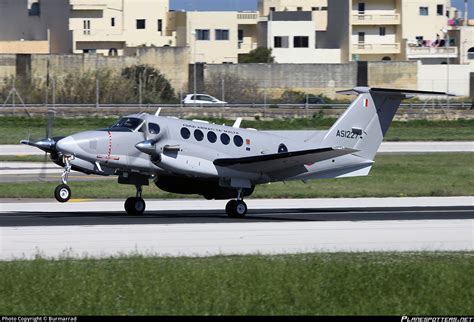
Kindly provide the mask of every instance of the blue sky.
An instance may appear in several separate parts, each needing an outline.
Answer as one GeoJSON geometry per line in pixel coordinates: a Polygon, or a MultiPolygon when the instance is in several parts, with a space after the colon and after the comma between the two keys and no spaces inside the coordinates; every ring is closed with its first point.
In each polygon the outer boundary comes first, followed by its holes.
{"type": "MultiPolygon", "coordinates": [[[[235,11],[256,10],[257,4],[257,0],[170,0],[170,8],[173,10],[181,10],[192,11],[196,10],[201,11],[235,11]]],[[[464,0],[451,0],[453,6],[455,6],[463,10],[464,6],[464,0]]],[[[474,19],[474,0],[467,0],[470,6],[469,15],[471,19],[474,19]]]]}

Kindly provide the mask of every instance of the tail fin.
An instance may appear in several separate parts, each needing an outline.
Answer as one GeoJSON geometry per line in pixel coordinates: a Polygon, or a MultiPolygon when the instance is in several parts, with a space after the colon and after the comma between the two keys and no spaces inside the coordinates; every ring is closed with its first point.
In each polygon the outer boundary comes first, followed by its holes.
{"type": "Polygon", "coordinates": [[[358,96],[347,109],[343,114],[327,132],[322,142],[322,145],[331,147],[338,146],[360,150],[353,154],[372,161],[387,131],[402,100],[406,98],[410,98],[417,94],[438,95],[453,95],[441,92],[431,92],[408,90],[401,90],[377,88],[357,87],[352,90],[338,92],[338,93],[351,95],[358,94],[358,96]]]}

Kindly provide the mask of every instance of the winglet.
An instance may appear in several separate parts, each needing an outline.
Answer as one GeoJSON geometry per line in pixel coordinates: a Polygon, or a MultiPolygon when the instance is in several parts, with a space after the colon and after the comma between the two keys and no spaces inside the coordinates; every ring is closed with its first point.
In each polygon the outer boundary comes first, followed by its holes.
{"type": "Polygon", "coordinates": [[[232,127],[235,128],[240,128],[241,122],[242,122],[242,118],[240,117],[238,118],[237,118],[232,127]]]}

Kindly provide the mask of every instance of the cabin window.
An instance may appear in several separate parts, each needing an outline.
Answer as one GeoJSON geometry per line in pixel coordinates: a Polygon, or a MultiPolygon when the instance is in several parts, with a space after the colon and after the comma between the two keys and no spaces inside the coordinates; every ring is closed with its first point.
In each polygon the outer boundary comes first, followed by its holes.
{"type": "Polygon", "coordinates": [[[237,147],[241,147],[243,144],[243,140],[241,136],[237,135],[233,138],[234,143],[237,147]]]}
{"type": "Polygon", "coordinates": [[[217,135],[213,132],[208,132],[207,134],[207,138],[209,142],[214,143],[217,141],[217,135]]]}
{"type": "Polygon", "coordinates": [[[288,150],[286,146],[287,145],[281,144],[280,144],[278,148],[278,153],[284,153],[288,152],[288,150]]]}
{"type": "Polygon", "coordinates": [[[160,132],[160,126],[158,124],[154,123],[149,123],[148,126],[148,130],[150,134],[159,134],[160,132]]]}
{"type": "Polygon", "coordinates": [[[229,135],[228,135],[224,133],[220,136],[221,141],[224,145],[228,145],[230,143],[230,139],[229,135]]]}
{"type": "Polygon", "coordinates": [[[189,129],[185,128],[182,128],[181,131],[181,136],[185,139],[189,139],[190,137],[190,133],[189,129]]]}
{"type": "Polygon", "coordinates": [[[197,141],[202,141],[204,137],[204,135],[202,131],[198,129],[194,131],[194,136],[197,141]]]}

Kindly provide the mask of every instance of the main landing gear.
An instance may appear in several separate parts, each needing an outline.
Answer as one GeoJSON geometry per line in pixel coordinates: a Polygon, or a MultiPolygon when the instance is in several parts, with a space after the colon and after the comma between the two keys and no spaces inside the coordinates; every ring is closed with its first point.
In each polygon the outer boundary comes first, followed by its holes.
{"type": "Polygon", "coordinates": [[[71,190],[67,183],[68,176],[71,170],[70,158],[69,157],[65,157],[63,158],[64,162],[64,171],[62,175],[62,184],[58,185],[55,189],[54,195],[57,201],[62,203],[66,202],[70,199],[71,195],[71,190]]]}
{"type": "Polygon", "coordinates": [[[146,206],[145,202],[141,196],[142,194],[142,187],[140,186],[136,186],[137,191],[136,193],[136,197],[130,197],[126,199],[124,206],[126,211],[128,215],[141,215],[144,213],[146,206]]]}
{"type": "Polygon", "coordinates": [[[226,212],[229,218],[244,218],[246,214],[248,209],[246,204],[243,200],[243,196],[242,189],[239,189],[238,192],[237,200],[231,200],[227,203],[226,208],[226,212]]]}

